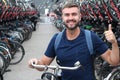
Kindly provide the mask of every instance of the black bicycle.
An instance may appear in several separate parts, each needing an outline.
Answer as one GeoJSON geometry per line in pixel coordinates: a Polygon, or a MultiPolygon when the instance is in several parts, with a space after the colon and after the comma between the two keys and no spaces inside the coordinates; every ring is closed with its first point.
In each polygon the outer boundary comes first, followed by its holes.
{"type": "Polygon", "coordinates": [[[21,45],[23,44],[18,43],[20,42],[15,41],[15,37],[8,35],[7,30],[10,28],[0,28],[1,34],[3,35],[0,36],[0,40],[6,44],[11,56],[10,64],[16,64],[20,62],[23,58],[25,54],[25,51],[23,46],[21,45]]]}
{"type": "Polygon", "coordinates": [[[20,62],[21,62],[21,61],[23,58],[25,54],[25,52],[24,47],[18,42],[9,40],[12,41],[10,43],[11,49],[11,53],[12,61],[11,59],[10,64],[16,64],[20,62]]]}
{"type": "Polygon", "coordinates": [[[107,80],[120,80],[120,67],[116,67],[118,68],[113,69],[111,73],[109,74],[107,78],[109,79],[107,80]]]}
{"type": "Polygon", "coordinates": [[[1,76],[5,71],[7,66],[6,62],[7,63],[6,59],[0,50],[0,72],[1,76]]]}

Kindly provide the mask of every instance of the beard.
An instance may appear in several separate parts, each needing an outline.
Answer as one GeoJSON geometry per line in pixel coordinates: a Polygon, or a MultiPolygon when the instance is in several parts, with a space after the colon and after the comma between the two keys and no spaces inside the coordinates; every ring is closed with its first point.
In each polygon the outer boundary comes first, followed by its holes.
{"type": "Polygon", "coordinates": [[[70,30],[73,30],[77,28],[78,26],[79,28],[79,22],[78,22],[75,20],[67,20],[66,23],[69,23],[70,21],[77,22],[75,25],[75,26],[70,27],[64,23],[65,27],[70,30]]]}

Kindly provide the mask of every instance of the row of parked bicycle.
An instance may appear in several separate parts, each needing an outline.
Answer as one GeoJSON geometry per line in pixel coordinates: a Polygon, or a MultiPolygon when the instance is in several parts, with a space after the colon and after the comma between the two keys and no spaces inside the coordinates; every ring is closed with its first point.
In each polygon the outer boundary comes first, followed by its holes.
{"type": "Polygon", "coordinates": [[[39,17],[39,13],[35,7],[34,4],[33,4],[26,2],[22,1],[21,3],[19,0],[19,2],[15,0],[14,1],[12,0],[0,0],[0,80],[3,80],[3,76],[6,71],[10,71],[8,69],[9,65],[17,64],[18,63],[24,58],[25,52],[24,47],[22,45],[23,42],[30,39],[32,35],[32,32],[36,30],[36,25],[38,20],[40,16],[39,17]]]}
{"type": "MultiPolygon", "coordinates": [[[[108,42],[106,40],[103,33],[104,33],[104,31],[109,28],[107,28],[108,24],[112,24],[112,29],[118,41],[119,46],[120,48],[120,0],[85,0],[79,4],[80,6],[81,13],[82,15],[82,19],[80,23],[81,26],[85,29],[92,30],[97,33],[99,37],[100,36],[106,43],[111,49],[111,44],[108,42]]],[[[95,60],[94,64],[95,68],[95,72],[97,77],[95,77],[99,80],[108,80],[108,77],[111,80],[120,80],[120,66],[114,66],[114,67],[109,64],[99,57],[98,56],[95,60]]],[[[59,5],[58,8],[55,10],[53,11],[57,14],[57,18],[56,15],[53,21],[54,24],[56,28],[57,28],[61,31],[65,28],[61,18],[61,9],[60,11],[61,7],[59,5]]]]}
{"type": "Polygon", "coordinates": [[[33,3],[29,3],[24,1],[12,0],[0,0],[0,13],[1,17],[0,15],[0,21],[4,22],[2,21],[8,21],[21,18],[26,17],[31,17],[36,14],[38,14],[37,8],[36,10],[34,3],[33,5],[33,3]]]}
{"type": "Polygon", "coordinates": [[[87,19],[91,19],[91,18],[95,20],[101,20],[102,21],[107,20],[109,22],[115,21],[116,22],[120,22],[120,1],[118,0],[84,0],[81,4],[81,11],[83,18],[87,19]]]}

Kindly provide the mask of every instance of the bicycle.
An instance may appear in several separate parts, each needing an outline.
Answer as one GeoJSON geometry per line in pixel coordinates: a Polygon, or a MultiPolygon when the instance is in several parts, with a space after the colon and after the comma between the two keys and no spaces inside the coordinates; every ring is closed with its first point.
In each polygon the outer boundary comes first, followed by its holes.
{"type": "Polygon", "coordinates": [[[104,80],[120,80],[120,65],[118,66],[111,71],[104,80]]]}
{"type": "MultiPolygon", "coordinates": [[[[0,78],[3,78],[2,77],[2,76],[4,73],[7,67],[7,61],[5,57],[4,56],[0,50],[0,78]]],[[[0,80],[1,80],[2,79],[0,79],[0,80]]]]}
{"type": "Polygon", "coordinates": [[[61,73],[60,75],[62,69],[63,70],[75,70],[81,67],[82,66],[78,60],[74,65],[73,67],[68,67],[60,66],[56,66],[52,65],[54,66],[50,65],[49,66],[47,65],[37,65],[33,63],[32,64],[33,67],[36,68],[44,69],[44,71],[41,76],[41,79],[39,80],[61,80],[61,73]],[[53,72],[52,72],[49,70],[53,70],[53,72]]]}
{"type": "Polygon", "coordinates": [[[5,42],[8,47],[7,47],[10,52],[11,58],[10,63],[11,65],[16,64],[20,62],[21,62],[21,61],[23,58],[25,54],[25,52],[24,48],[19,42],[15,41],[14,42],[14,37],[10,36],[6,33],[3,31],[1,31],[6,29],[3,29],[5,28],[1,29],[0,28],[1,34],[3,34],[0,39],[4,42],[5,42]]]}

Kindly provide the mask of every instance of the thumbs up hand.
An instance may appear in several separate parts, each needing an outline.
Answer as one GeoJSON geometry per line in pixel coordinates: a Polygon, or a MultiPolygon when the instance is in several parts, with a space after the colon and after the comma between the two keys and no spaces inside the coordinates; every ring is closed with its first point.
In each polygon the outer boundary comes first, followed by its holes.
{"type": "Polygon", "coordinates": [[[108,42],[112,43],[112,44],[117,42],[116,38],[113,32],[112,33],[112,28],[111,24],[109,24],[108,29],[108,30],[104,32],[106,38],[108,42]]]}

